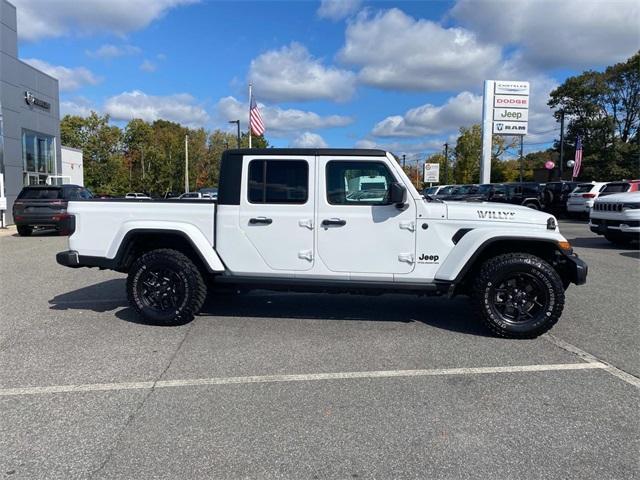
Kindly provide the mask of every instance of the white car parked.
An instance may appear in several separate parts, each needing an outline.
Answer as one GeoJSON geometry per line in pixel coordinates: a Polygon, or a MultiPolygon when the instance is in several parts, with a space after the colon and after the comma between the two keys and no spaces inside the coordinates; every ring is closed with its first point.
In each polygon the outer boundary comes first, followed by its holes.
{"type": "Polygon", "coordinates": [[[606,239],[615,244],[627,244],[634,240],[640,240],[640,191],[615,194],[602,197],[596,201],[590,215],[590,221],[589,225],[592,232],[603,235],[606,239]]]}
{"type": "Polygon", "coordinates": [[[589,214],[593,206],[596,199],[607,184],[606,182],[592,182],[580,184],[570,193],[567,202],[567,210],[569,213],[582,214],[589,214]]]}

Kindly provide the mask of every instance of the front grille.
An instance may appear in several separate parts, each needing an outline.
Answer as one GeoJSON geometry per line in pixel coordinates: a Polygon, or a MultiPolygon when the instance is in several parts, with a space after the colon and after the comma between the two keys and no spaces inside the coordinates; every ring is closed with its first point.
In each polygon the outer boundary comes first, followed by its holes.
{"type": "Polygon", "coordinates": [[[599,203],[597,201],[593,208],[597,211],[620,212],[622,211],[622,203],[599,203]]]}

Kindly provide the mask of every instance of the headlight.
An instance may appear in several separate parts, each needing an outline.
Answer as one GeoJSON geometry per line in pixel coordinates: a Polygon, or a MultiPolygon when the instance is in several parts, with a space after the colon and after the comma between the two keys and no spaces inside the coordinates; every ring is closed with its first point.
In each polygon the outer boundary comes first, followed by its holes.
{"type": "Polygon", "coordinates": [[[622,206],[622,210],[631,210],[640,209],[640,203],[623,203],[622,206]]]}
{"type": "Polygon", "coordinates": [[[547,229],[551,230],[555,230],[557,226],[557,225],[556,221],[554,217],[550,217],[547,221],[547,229]]]}

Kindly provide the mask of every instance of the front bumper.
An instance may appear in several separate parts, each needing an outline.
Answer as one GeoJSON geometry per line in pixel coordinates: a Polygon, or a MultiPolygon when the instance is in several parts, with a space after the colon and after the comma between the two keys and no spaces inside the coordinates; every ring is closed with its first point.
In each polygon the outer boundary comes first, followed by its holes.
{"type": "Polygon", "coordinates": [[[574,253],[569,254],[563,254],[566,261],[566,267],[569,278],[571,282],[577,285],[582,285],[586,283],[587,276],[588,272],[588,265],[574,253]]]}

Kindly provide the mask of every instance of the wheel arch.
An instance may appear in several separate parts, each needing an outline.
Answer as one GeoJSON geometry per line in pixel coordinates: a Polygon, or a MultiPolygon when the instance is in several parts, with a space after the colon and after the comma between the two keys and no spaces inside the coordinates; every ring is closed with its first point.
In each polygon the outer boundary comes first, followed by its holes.
{"type": "MultiPolygon", "coordinates": [[[[451,282],[453,286],[453,294],[468,293],[472,280],[482,264],[490,258],[506,253],[528,253],[541,258],[549,263],[559,274],[566,286],[571,282],[569,272],[565,269],[563,259],[565,255],[558,246],[559,239],[553,238],[512,236],[499,236],[486,239],[478,245],[468,259],[461,261],[452,258],[449,265],[447,259],[440,270],[436,276],[436,280],[442,280],[451,282]]],[[[456,248],[469,248],[459,244],[456,248]]]]}
{"type": "Polygon", "coordinates": [[[224,265],[212,246],[207,243],[208,249],[203,251],[199,241],[183,230],[175,229],[145,228],[133,228],[125,233],[119,245],[113,261],[118,271],[127,272],[132,263],[141,255],[152,250],[164,248],[169,248],[183,253],[205,272],[212,273],[224,271],[224,265]]]}

